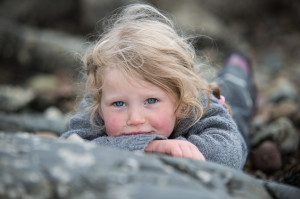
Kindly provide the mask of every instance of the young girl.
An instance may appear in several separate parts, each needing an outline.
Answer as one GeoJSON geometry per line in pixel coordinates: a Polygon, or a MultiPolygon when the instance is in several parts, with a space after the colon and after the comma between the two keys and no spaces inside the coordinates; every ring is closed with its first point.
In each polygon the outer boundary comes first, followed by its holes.
{"type": "Polygon", "coordinates": [[[86,88],[86,95],[80,104],[78,112],[71,118],[69,131],[63,134],[62,138],[67,138],[71,135],[76,134],[82,138],[102,145],[115,147],[127,150],[141,150],[151,153],[160,153],[178,157],[212,161],[235,168],[242,168],[245,162],[247,154],[247,147],[244,140],[231,116],[223,104],[223,98],[218,99],[213,96],[209,85],[198,73],[195,60],[195,53],[193,47],[182,37],[177,34],[171,21],[152,6],[138,4],[129,6],[122,11],[115,22],[87,52],[83,60],[87,71],[86,88]]]}

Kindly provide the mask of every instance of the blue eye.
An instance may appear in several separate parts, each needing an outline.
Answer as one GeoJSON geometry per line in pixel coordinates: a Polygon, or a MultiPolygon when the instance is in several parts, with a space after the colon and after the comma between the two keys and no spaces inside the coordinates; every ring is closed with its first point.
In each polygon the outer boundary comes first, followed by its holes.
{"type": "Polygon", "coordinates": [[[114,105],[112,106],[120,107],[125,106],[125,102],[121,101],[117,101],[112,103],[114,105]]]}
{"type": "Polygon", "coordinates": [[[148,100],[147,98],[147,103],[150,104],[154,104],[158,102],[159,101],[155,98],[149,98],[148,100]]]}

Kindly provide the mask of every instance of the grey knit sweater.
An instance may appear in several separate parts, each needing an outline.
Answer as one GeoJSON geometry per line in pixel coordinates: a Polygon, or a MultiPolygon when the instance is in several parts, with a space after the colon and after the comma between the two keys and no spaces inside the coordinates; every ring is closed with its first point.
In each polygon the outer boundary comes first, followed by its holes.
{"type": "MultiPolygon", "coordinates": [[[[211,161],[234,168],[240,169],[244,166],[247,155],[247,147],[244,140],[239,132],[235,123],[231,116],[223,106],[219,104],[216,98],[212,97],[210,105],[208,110],[205,114],[196,124],[189,128],[190,120],[188,119],[182,120],[177,126],[169,139],[175,139],[186,140],[196,145],[207,161],[211,161]]],[[[90,102],[89,98],[85,97],[81,102],[77,113],[71,118],[70,123],[69,130],[62,134],[61,138],[67,138],[73,134],[77,134],[82,138],[96,143],[101,145],[108,146],[131,151],[136,150],[144,150],[150,141],[157,139],[167,139],[160,136],[151,134],[131,135],[112,137],[107,136],[104,129],[94,127],[90,122],[90,115],[88,109],[90,102]]],[[[103,126],[102,118],[98,118],[97,125],[103,126]]]]}

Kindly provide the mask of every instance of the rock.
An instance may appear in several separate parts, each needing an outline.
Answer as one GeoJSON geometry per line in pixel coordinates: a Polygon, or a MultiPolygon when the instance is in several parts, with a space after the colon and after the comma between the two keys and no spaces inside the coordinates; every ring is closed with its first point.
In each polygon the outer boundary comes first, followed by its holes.
{"type": "Polygon", "coordinates": [[[16,86],[6,85],[0,85],[0,111],[10,112],[14,112],[23,108],[27,106],[35,97],[34,93],[31,89],[27,89],[16,86]]]}
{"type": "Polygon", "coordinates": [[[31,69],[38,69],[38,71],[51,72],[57,70],[66,69],[73,70],[79,68],[81,62],[76,57],[77,55],[82,53],[85,48],[83,40],[77,37],[69,35],[68,34],[56,31],[44,30],[40,30],[27,26],[1,19],[0,22],[0,58],[5,60],[8,62],[16,63],[24,68],[31,69]]]}
{"type": "Polygon", "coordinates": [[[251,138],[251,145],[254,147],[258,146],[261,143],[266,140],[271,140],[275,142],[279,147],[281,152],[283,153],[287,153],[294,152],[296,151],[299,145],[299,135],[296,130],[292,122],[287,118],[283,117],[271,122],[271,123],[260,130],[254,133],[251,138]]]}
{"type": "Polygon", "coordinates": [[[58,81],[55,75],[50,74],[44,75],[40,74],[42,75],[37,75],[29,78],[28,82],[28,86],[33,90],[36,92],[52,92],[58,89],[59,85],[58,81]]]}
{"type": "Polygon", "coordinates": [[[238,49],[246,53],[250,51],[249,45],[240,34],[238,34],[236,30],[232,29],[220,18],[215,15],[209,10],[205,7],[205,3],[193,0],[187,1],[178,1],[175,5],[173,2],[166,0],[162,0],[154,2],[161,9],[168,11],[174,18],[180,27],[182,27],[185,32],[190,32],[195,33],[192,35],[198,35],[197,40],[197,46],[201,49],[206,47],[210,48],[214,48],[215,41],[221,46],[227,48],[233,48],[238,49]]]}
{"type": "Polygon", "coordinates": [[[103,0],[99,1],[91,0],[79,0],[79,9],[82,14],[80,20],[81,27],[82,26],[87,28],[85,29],[93,29],[97,23],[101,22],[102,19],[112,14],[112,11],[125,4],[124,3],[123,1],[111,0],[103,0]]]}
{"type": "Polygon", "coordinates": [[[257,14],[262,12],[265,7],[263,6],[265,5],[269,5],[269,3],[274,1],[268,0],[264,1],[252,0],[246,0],[242,2],[235,0],[227,0],[226,2],[217,0],[198,0],[197,3],[202,5],[205,8],[211,12],[218,16],[224,20],[228,20],[233,19],[237,20],[238,17],[241,20],[240,18],[243,17],[248,16],[248,18],[253,17],[257,17],[257,14]]]}
{"type": "Polygon", "coordinates": [[[287,118],[291,119],[293,124],[296,124],[297,116],[298,110],[299,108],[297,104],[294,100],[287,99],[285,100],[281,100],[280,102],[276,103],[265,102],[259,109],[259,110],[255,116],[252,121],[252,125],[257,131],[263,128],[266,126],[272,121],[276,120],[280,118],[287,118]]]}
{"type": "Polygon", "coordinates": [[[295,189],[291,186],[286,186],[281,184],[273,183],[266,183],[266,189],[270,190],[274,198],[283,199],[294,199],[299,198],[300,193],[299,192],[300,189],[295,189]]]}
{"type": "Polygon", "coordinates": [[[289,168],[289,169],[281,178],[280,182],[284,182],[283,183],[298,187],[300,187],[300,165],[298,164],[299,165],[295,165],[289,168]]]}
{"type": "Polygon", "coordinates": [[[254,117],[251,122],[251,125],[255,131],[258,131],[266,126],[270,121],[272,117],[272,114],[274,106],[273,106],[269,103],[265,103],[264,105],[259,108],[257,113],[254,117]]]}
{"type": "Polygon", "coordinates": [[[282,164],[281,153],[276,143],[268,140],[263,142],[258,146],[252,150],[251,155],[251,160],[254,167],[254,168],[262,171],[268,173],[278,170],[282,167],[282,164]]]}
{"type": "Polygon", "coordinates": [[[296,114],[298,107],[297,103],[293,100],[284,100],[282,101],[277,103],[273,105],[272,114],[272,119],[277,119],[281,117],[285,117],[290,118],[294,115],[296,114]]]}
{"type": "Polygon", "coordinates": [[[294,124],[297,128],[300,128],[300,107],[298,107],[296,112],[292,115],[292,120],[294,124]]]}
{"type": "Polygon", "coordinates": [[[259,67],[263,69],[269,74],[270,74],[270,77],[273,77],[279,74],[282,70],[284,66],[284,59],[283,54],[280,49],[280,48],[272,46],[271,46],[263,52],[262,61],[262,66],[259,67]]]}
{"type": "Polygon", "coordinates": [[[55,74],[42,74],[36,75],[32,77],[27,81],[27,85],[30,89],[34,91],[36,98],[31,104],[31,108],[38,110],[44,110],[51,106],[56,106],[62,109],[66,109],[63,103],[66,103],[67,101],[71,101],[75,99],[77,94],[78,94],[75,85],[75,80],[70,77],[70,74],[65,74],[67,73],[60,71],[61,75],[55,74]]]}
{"type": "Polygon", "coordinates": [[[44,116],[49,119],[58,120],[64,120],[64,116],[63,114],[58,108],[54,107],[50,107],[46,109],[44,113],[44,116]]]}
{"type": "Polygon", "coordinates": [[[36,132],[47,131],[55,133],[59,135],[67,130],[67,118],[63,117],[55,118],[56,119],[51,118],[47,118],[44,114],[9,114],[1,113],[0,111],[0,130],[4,131],[13,132],[23,131],[32,132],[36,132]]]}
{"type": "Polygon", "coordinates": [[[0,4],[0,17],[16,21],[22,22],[38,25],[48,25],[67,18],[77,9],[77,1],[71,0],[66,0],[62,1],[58,0],[43,0],[42,4],[40,0],[26,0],[26,4],[21,0],[2,0],[0,4]]]}
{"type": "Polygon", "coordinates": [[[272,102],[279,102],[285,100],[297,100],[298,95],[296,87],[293,85],[287,77],[278,77],[280,78],[276,78],[273,82],[270,83],[268,91],[268,99],[272,102]]]}
{"type": "Polygon", "coordinates": [[[86,141],[77,134],[75,133],[73,134],[72,134],[65,140],[70,140],[74,142],[84,142],[86,141]]]}
{"type": "Polygon", "coordinates": [[[40,131],[42,132],[35,132],[34,134],[37,136],[50,139],[54,139],[58,138],[58,135],[52,132],[40,131]]]}
{"type": "Polygon", "coordinates": [[[169,156],[144,154],[140,152],[131,152],[98,146],[88,142],[81,143],[61,140],[46,139],[24,133],[13,134],[5,133],[0,133],[0,188],[0,197],[5,198],[128,198],[221,198],[243,198],[247,199],[256,198],[271,199],[296,198],[300,193],[300,189],[282,184],[270,182],[263,182],[241,172],[214,163],[175,158],[169,156]]]}

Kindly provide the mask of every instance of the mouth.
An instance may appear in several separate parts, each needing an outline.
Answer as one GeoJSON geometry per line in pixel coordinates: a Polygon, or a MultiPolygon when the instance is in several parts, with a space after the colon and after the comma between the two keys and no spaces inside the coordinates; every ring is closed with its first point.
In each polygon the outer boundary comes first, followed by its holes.
{"type": "Polygon", "coordinates": [[[136,132],[131,132],[123,134],[125,135],[136,135],[145,134],[149,134],[154,133],[152,131],[148,132],[142,131],[138,131],[136,132]]]}

